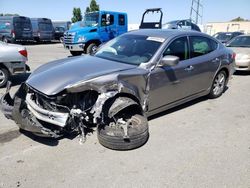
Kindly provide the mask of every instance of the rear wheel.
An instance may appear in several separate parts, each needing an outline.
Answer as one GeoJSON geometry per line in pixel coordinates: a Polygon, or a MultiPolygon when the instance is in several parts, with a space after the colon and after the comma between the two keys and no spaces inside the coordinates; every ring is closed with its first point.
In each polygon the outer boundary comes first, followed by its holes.
{"type": "Polygon", "coordinates": [[[86,53],[89,54],[94,54],[97,50],[98,46],[94,43],[92,43],[88,45],[86,49],[86,53]]]}
{"type": "Polygon", "coordinates": [[[9,42],[7,38],[5,37],[4,36],[2,40],[4,43],[8,43],[9,42]]]}
{"type": "Polygon", "coordinates": [[[223,70],[218,73],[217,74],[214,79],[209,95],[209,98],[215,98],[220,97],[223,93],[225,89],[227,80],[227,75],[225,71],[223,70]]]}
{"type": "Polygon", "coordinates": [[[84,52],[80,51],[71,51],[69,52],[73,55],[71,56],[79,56],[84,52]]]}
{"type": "Polygon", "coordinates": [[[7,70],[4,68],[0,68],[0,87],[4,87],[6,84],[8,80],[10,75],[8,71],[9,70],[7,70]]]}
{"type": "Polygon", "coordinates": [[[138,114],[134,115],[129,118],[125,118],[122,120],[124,123],[128,123],[127,130],[127,137],[125,131],[127,129],[122,126],[118,126],[117,123],[121,117],[116,118],[116,123],[110,123],[109,125],[101,126],[103,127],[98,127],[98,132],[97,132],[99,143],[106,147],[110,149],[117,150],[129,150],[137,148],[143,145],[147,142],[149,136],[148,127],[148,123],[146,117],[138,114]]]}

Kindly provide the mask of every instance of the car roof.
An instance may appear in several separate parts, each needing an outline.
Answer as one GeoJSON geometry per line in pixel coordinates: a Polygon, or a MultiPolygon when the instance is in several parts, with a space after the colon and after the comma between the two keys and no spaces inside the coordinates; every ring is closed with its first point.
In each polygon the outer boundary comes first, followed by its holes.
{"type": "Polygon", "coordinates": [[[168,29],[141,29],[139,30],[131,31],[126,34],[131,34],[142,35],[152,37],[160,37],[166,39],[168,38],[177,36],[182,35],[192,35],[194,34],[204,36],[209,36],[203,33],[192,30],[186,30],[168,29]]]}
{"type": "Polygon", "coordinates": [[[225,34],[223,33],[228,34],[238,33],[242,33],[243,32],[236,31],[234,32],[219,32],[216,34],[225,34]]]}
{"type": "Polygon", "coordinates": [[[236,37],[250,37],[250,34],[244,34],[243,35],[239,35],[236,37]]]}

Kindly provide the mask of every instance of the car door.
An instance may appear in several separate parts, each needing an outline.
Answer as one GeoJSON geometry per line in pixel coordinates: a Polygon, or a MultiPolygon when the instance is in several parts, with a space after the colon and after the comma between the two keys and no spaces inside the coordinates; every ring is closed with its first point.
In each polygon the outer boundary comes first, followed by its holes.
{"type": "Polygon", "coordinates": [[[190,95],[191,91],[190,92],[191,78],[193,73],[192,70],[192,63],[189,58],[189,48],[187,35],[183,37],[180,37],[175,39],[168,45],[164,51],[162,56],[171,55],[177,56],[180,58],[180,62],[174,66],[170,66],[156,67],[152,72],[150,76],[150,82],[149,103],[149,111],[155,110],[160,107],[167,105],[182,99],[190,95]]]}
{"type": "Polygon", "coordinates": [[[192,72],[193,76],[191,80],[190,88],[193,94],[199,93],[205,91],[210,87],[217,69],[220,66],[221,56],[216,50],[218,47],[218,43],[213,40],[203,36],[191,36],[189,37],[190,45],[190,64],[191,62],[193,68],[192,72]]]}
{"type": "Polygon", "coordinates": [[[115,34],[112,28],[114,27],[114,15],[112,14],[105,13],[101,15],[101,20],[100,35],[103,43],[104,42],[109,41],[109,40],[114,38],[115,36],[115,34]]]}

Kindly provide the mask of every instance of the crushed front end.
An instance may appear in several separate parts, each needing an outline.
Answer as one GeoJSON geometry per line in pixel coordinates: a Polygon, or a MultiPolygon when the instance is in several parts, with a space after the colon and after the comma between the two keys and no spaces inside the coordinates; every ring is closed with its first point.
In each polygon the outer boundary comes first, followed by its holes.
{"type": "Polygon", "coordinates": [[[40,136],[51,137],[57,138],[62,136],[68,133],[77,132],[84,135],[84,127],[88,126],[93,127],[93,116],[90,112],[96,101],[98,97],[98,93],[95,91],[87,91],[80,93],[66,93],[62,92],[54,96],[47,96],[34,89],[26,84],[22,84],[12,99],[9,93],[9,89],[7,89],[7,93],[2,96],[0,106],[1,104],[1,109],[4,114],[6,118],[14,120],[21,129],[26,130],[40,136]]]}

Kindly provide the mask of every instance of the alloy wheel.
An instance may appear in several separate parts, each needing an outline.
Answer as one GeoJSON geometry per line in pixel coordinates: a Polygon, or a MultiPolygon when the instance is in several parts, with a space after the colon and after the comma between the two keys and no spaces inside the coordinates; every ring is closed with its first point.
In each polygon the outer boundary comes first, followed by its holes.
{"type": "Polygon", "coordinates": [[[226,78],[225,73],[224,75],[222,71],[221,73],[219,73],[216,77],[214,81],[213,88],[213,94],[217,96],[221,94],[224,90],[226,81],[226,78]]]}
{"type": "Polygon", "coordinates": [[[6,78],[6,76],[4,72],[0,69],[0,85],[4,83],[6,78]]]}

